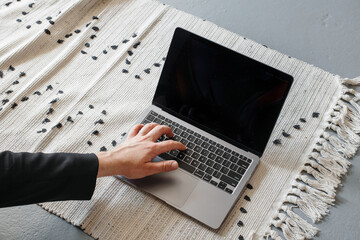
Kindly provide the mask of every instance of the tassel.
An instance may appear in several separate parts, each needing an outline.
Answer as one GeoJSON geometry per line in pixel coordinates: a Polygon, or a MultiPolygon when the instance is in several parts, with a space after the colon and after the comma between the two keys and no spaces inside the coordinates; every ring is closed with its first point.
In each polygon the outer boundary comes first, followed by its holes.
{"type": "Polygon", "coordinates": [[[335,194],[335,190],[334,186],[326,185],[328,184],[323,184],[316,180],[311,179],[306,175],[302,175],[301,173],[296,179],[300,180],[313,188],[317,189],[324,192],[328,194],[335,194]]]}
{"type": "Polygon", "coordinates": [[[298,215],[293,212],[291,207],[284,205],[281,208],[283,211],[287,213],[290,218],[294,221],[301,230],[305,233],[306,239],[310,239],[316,235],[319,230],[319,229],[313,226],[309,223],[303,219],[298,215]]]}
{"type": "MultiPolygon", "coordinates": [[[[323,136],[325,140],[327,140],[333,145],[336,150],[336,151],[341,152],[347,155],[348,156],[353,156],[356,152],[357,148],[358,147],[354,145],[347,142],[345,142],[341,140],[337,137],[329,134],[330,133],[324,132],[322,136],[323,136]]],[[[320,144],[322,143],[321,141],[320,144]]]]}
{"type": "Polygon", "coordinates": [[[339,178],[347,172],[347,168],[337,163],[334,159],[330,158],[325,158],[321,156],[318,152],[312,152],[310,156],[327,169],[330,170],[331,174],[339,178]]]}
{"type": "Polygon", "coordinates": [[[269,240],[270,240],[270,238],[274,240],[283,240],[283,238],[279,236],[279,234],[274,230],[270,230],[268,231],[270,232],[266,233],[266,239],[269,240]]]}
{"type": "Polygon", "coordinates": [[[342,84],[346,84],[355,86],[360,85],[360,77],[355,77],[357,78],[350,79],[348,78],[340,79],[340,81],[342,84]]]}
{"type": "Polygon", "coordinates": [[[306,172],[311,175],[318,181],[322,184],[325,184],[331,186],[335,188],[340,184],[340,180],[338,179],[332,178],[319,173],[319,172],[310,166],[304,166],[303,169],[306,172]]]}
{"type": "Polygon", "coordinates": [[[319,201],[319,199],[307,193],[305,193],[298,189],[294,188],[293,187],[289,193],[289,194],[296,195],[294,196],[288,195],[286,198],[286,202],[292,203],[298,206],[309,218],[313,220],[314,223],[320,221],[324,215],[326,215],[329,211],[327,205],[327,204],[322,201],[319,201]]]}
{"type": "Polygon", "coordinates": [[[340,154],[341,153],[336,152],[336,154],[332,154],[326,150],[324,149],[320,149],[320,151],[319,151],[323,158],[330,161],[334,161],[344,169],[347,171],[347,170],[351,164],[351,162],[340,154]]]}
{"type": "Polygon", "coordinates": [[[327,126],[330,129],[336,132],[338,136],[344,140],[345,141],[354,145],[358,147],[360,143],[360,137],[350,129],[340,122],[336,122],[336,124],[332,123],[327,126]],[[339,126],[335,125],[338,124],[339,126]]]}
{"type": "Polygon", "coordinates": [[[278,216],[280,219],[281,224],[280,228],[281,228],[286,239],[296,240],[299,239],[305,239],[305,235],[306,235],[293,220],[288,217],[284,214],[283,213],[279,213],[278,216]]]}
{"type": "Polygon", "coordinates": [[[294,187],[315,197],[327,204],[330,205],[334,205],[335,197],[335,193],[331,195],[310,187],[304,184],[294,181],[293,186],[294,187]]]}

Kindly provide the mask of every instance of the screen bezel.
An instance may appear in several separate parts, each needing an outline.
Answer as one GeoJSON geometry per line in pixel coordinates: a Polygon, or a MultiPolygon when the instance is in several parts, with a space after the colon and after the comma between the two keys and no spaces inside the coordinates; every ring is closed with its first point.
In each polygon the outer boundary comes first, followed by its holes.
{"type": "MultiPolygon", "coordinates": [[[[180,42],[187,41],[183,39],[192,38],[197,40],[214,48],[219,48],[223,51],[228,52],[232,54],[236,53],[240,58],[253,64],[258,65],[255,67],[261,68],[266,71],[272,74],[278,78],[284,81],[288,81],[288,87],[283,95],[285,99],[281,107],[282,109],[286,101],[287,96],[293,82],[293,78],[291,75],[287,74],[269,66],[244,55],[197,35],[179,27],[175,29],[175,30],[169,49],[162,72],[158,84],[165,79],[168,78],[171,73],[170,70],[171,69],[170,64],[175,61],[176,55],[172,54],[180,42]]],[[[152,104],[160,108],[164,111],[170,114],[215,136],[221,139],[246,151],[248,151],[260,157],[262,156],[271,135],[272,131],[273,133],[274,126],[266,142],[261,151],[258,151],[252,148],[234,140],[201,124],[174,111],[162,105],[155,102],[155,93],[152,102],[152,104]]],[[[276,117],[275,125],[277,121],[280,114],[281,110],[276,117]]]]}

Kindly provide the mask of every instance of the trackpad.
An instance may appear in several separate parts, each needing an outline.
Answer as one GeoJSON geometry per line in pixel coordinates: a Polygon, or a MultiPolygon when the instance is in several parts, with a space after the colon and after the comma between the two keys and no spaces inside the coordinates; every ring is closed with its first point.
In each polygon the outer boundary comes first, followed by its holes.
{"type": "Polygon", "coordinates": [[[178,207],[182,207],[198,183],[200,181],[194,177],[189,175],[186,173],[179,170],[175,170],[175,171],[163,173],[158,174],[147,177],[141,179],[133,180],[125,179],[130,183],[148,192],[165,201],[178,207]]]}

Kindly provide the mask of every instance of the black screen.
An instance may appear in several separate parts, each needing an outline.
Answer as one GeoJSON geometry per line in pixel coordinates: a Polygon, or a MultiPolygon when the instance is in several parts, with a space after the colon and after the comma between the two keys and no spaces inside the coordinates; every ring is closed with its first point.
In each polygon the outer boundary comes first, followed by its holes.
{"type": "Polygon", "coordinates": [[[244,147],[258,154],[262,155],[292,82],[292,77],[279,71],[226,48],[181,29],[177,29],[174,36],[160,80],[155,94],[153,103],[183,119],[189,121],[195,125],[239,146],[244,147]]]}

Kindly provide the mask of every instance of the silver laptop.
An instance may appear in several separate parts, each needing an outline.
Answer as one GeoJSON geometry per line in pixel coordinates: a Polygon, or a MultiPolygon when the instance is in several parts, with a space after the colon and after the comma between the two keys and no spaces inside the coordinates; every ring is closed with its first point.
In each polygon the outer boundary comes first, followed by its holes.
{"type": "MultiPolygon", "coordinates": [[[[170,205],[214,229],[219,228],[230,210],[236,202],[259,162],[293,81],[291,76],[215,43],[180,28],[176,28],[152,103],[135,123],[144,123],[153,122],[170,126],[174,134],[173,140],[181,142],[188,147],[185,151],[173,150],[158,156],[152,161],[177,160],[180,168],[171,172],[159,174],[136,180],[119,177],[132,185],[152,194],[170,205]]],[[[166,141],[168,137],[164,136],[157,141],[166,141]]]]}

